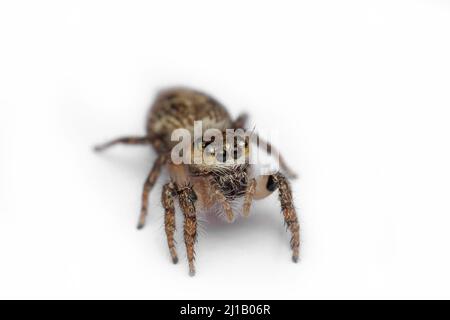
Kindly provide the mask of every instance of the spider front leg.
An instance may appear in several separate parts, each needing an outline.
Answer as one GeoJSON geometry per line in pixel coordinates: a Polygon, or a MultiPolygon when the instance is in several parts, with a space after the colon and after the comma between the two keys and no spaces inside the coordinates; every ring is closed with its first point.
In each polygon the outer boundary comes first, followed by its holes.
{"type": "Polygon", "coordinates": [[[244,217],[248,217],[250,212],[251,204],[252,204],[254,195],[255,195],[257,183],[255,179],[251,179],[251,180],[248,185],[245,192],[244,198],[243,213],[244,217]]]}
{"type": "Polygon", "coordinates": [[[213,199],[219,203],[223,208],[226,216],[226,217],[230,223],[234,220],[234,214],[232,208],[230,204],[223,193],[220,190],[220,189],[213,184],[211,184],[211,187],[213,195],[213,199]]]}
{"type": "Polygon", "coordinates": [[[184,239],[187,252],[187,256],[189,265],[189,275],[194,277],[195,273],[195,268],[194,264],[195,256],[195,251],[194,246],[196,242],[197,238],[197,221],[195,205],[197,198],[192,186],[188,185],[178,189],[179,203],[184,215],[184,239]]]}
{"type": "Polygon", "coordinates": [[[144,228],[146,218],[148,211],[148,202],[149,194],[151,190],[156,182],[160,174],[162,167],[167,161],[167,157],[164,155],[159,155],[154,163],[152,168],[144,184],[142,195],[141,212],[140,214],[137,228],[140,229],[144,228]]]}
{"type": "Polygon", "coordinates": [[[293,203],[292,194],[290,186],[285,176],[280,173],[277,173],[271,176],[270,175],[267,185],[268,188],[273,189],[278,188],[279,195],[279,199],[281,204],[282,211],[284,218],[286,224],[291,233],[291,239],[290,244],[293,252],[292,259],[295,262],[297,262],[299,257],[300,235],[299,224],[296,212],[293,203]]]}
{"type": "Polygon", "coordinates": [[[175,220],[175,216],[174,197],[176,194],[175,185],[171,182],[164,185],[162,191],[162,204],[165,210],[165,219],[164,217],[165,230],[167,238],[168,245],[171,257],[174,264],[178,263],[178,259],[175,246],[174,234],[176,229],[175,220]]]}

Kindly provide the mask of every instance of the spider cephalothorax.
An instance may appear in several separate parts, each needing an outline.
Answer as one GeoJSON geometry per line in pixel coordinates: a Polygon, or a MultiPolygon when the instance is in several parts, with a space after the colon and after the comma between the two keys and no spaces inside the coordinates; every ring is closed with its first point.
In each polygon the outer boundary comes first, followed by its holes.
{"type": "MultiPolygon", "coordinates": [[[[197,236],[197,212],[219,207],[229,222],[234,221],[236,214],[231,205],[242,199],[242,215],[249,216],[252,200],[266,197],[277,189],[285,222],[291,233],[292,258],[296,262],[299,255],[299,226],[288,181],[285,175],[279,172],[267,175],[256,175],[248,160],[250,140],[238,135],[228,140],[229,130],[239,131],[245,129],[247,117],[244,113],[233,121],[226,109],[217,100],[201,92],[184,88],[175,88],[161,91],[158,95],[150,111],[146,126],[147,132],[145,136],[119,138],[96,147],[95,151],[100,151],[118,143],[129,144],[151,144],[158,155],[144,184],[142,195],[142,204],[138,226],[140,230],[145,224],[149,193],[156,182],[163,167],[167,167],[171,180],[163,186],[161,199],[165,214],[164,224],[170,253],[174,264],[178,261],[174,238],[175,226],[175,211],[174,200],[178,200],[184,216],[184,235],[190,274],[194,275],[194,247],[197,236]],[[194,129],[197,122],[201,122],[204,128],[216,130],[216,139],[199,137],[188,145],[194,147],[182,155],[194,155],[194,161],[190,163],[174,161],[172,151],[176,145],[171,134],[180,128],[195,137],[194,129]]],[[[296,176],[288,169],[283,159],[271,145],[266,143],[267,149],[273,153],[277,153],[281,169],[290,177],[296,176]]]]}

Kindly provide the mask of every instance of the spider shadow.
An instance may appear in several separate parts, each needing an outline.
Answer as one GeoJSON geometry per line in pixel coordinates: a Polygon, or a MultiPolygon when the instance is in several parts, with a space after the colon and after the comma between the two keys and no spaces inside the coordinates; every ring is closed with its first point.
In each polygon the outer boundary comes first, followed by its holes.
{"type": "Polygon", "coordinates": [[[265,249],[271,251],[277,248],[283,248],[288,251],[289,245],[289,235],[285,228],[281,211],[276,197],[271,197],[260,202],[255,202],[252,207],[251,213],[249,217],[238,217],[233,223],[229,223],[217,217],[210,215],[205,219],[200,222],[200,243],[203,253],[216,251],[227,252],[226,256],[234,252],[241,251],[248,253],[255,251],[261,252],[265,249]]]}

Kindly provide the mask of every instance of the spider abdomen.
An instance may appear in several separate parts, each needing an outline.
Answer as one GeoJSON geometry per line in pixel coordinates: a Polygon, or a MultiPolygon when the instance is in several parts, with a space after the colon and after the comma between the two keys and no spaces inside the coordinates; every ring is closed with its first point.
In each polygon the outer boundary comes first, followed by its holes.
{"type": "Polygon", "coordinates": [[[160,143],[154,147],[159,151],[167,151],[171,149],[176,142],[171,141],[172,132],[177,129],[182,128],[189,130],[193,135],[194,121],[202,121],[203,130],[210,128],[221,130],[231,128],[232,120],[225,107],[212,97],[198,91],[182,88],[174,88],[159,92],[149,113],[146,127],[148,136],[157,136],[160,143]]]}

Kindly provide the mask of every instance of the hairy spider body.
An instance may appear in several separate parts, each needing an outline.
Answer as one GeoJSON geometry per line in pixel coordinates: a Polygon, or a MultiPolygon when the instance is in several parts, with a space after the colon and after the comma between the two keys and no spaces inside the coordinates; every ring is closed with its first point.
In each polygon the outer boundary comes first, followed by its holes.
{"type": "MultiPolygon", "coordinates": [[[[151,144],[158,155],[144,184],[142,195],[141,213],[139,217],[138,230],[145,225],[149,194],[157,180],[163,167],[167,167],[171,181],[163,186],[161,199],[165,214],[165,229],[169,250],[174,264],[178,261],[174,238],[175,226],[175,209],[174,202],[177,198],[184,216],[184,234],[190,275],[195,275],[194,259],[195,253],[194,248],[197,236],[197,216],[199,211],[205,211],[219,207],[222,214],[231,222],[237,217],[234,207],[239,202],[242,206],[242,215],[248,216],[252,201],[266,197],[277,189],[285,222],[291,234],[291,246],[293,253],[293,261],[297,262],[299,254],[299,225],[292,199],[292,195],[287,178],[280,172],[264,176],[255,176],[251,164],[245,163],[228,165],[225,161],[225,148],[223,152],[224,161],[205,164],[175,164],[171,158],[171,151],[178,141],[172,141],[172,133],[177,129],[185,129],[194,134],[194,121],[202,121],[203,129],[216,129],[224,133],[228,129],[244,129],[248,117],[244,114],[233,120],[223,105],[210,96],[201,92],[184,88],[173,88],[159,92],[148,114],[145,136],[122,137],[96,147],[95,151],[101,151],[115,144],[151,144]]],[[[290,178],[295,176],[280,157],[280,167],[290,178]]],[[[270,151],[277,152],[271,145],[267,144],[270,151]]],[[[206,143],[201,141],[203,150],[206,143]]],[[[236,157],[237,146],[233,151],[236,157]]],[[[248,148],[246,143],[244,151],[248,148]]]]}

